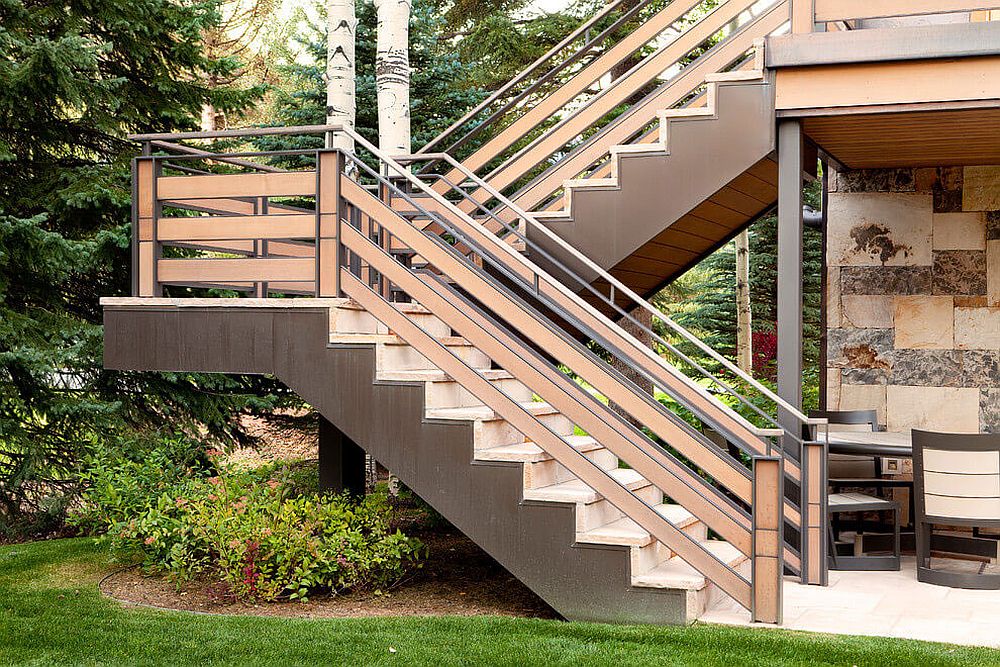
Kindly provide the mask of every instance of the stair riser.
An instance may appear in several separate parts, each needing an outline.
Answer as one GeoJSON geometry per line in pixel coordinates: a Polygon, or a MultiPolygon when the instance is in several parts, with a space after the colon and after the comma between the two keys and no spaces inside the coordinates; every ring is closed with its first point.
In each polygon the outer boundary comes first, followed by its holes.
{"type": "MultiPolygon", "coordinates": [[[[646,573],[675,555],[667,546],[655,539],[651,544],[641,547],[635,547],[631,549],[631,571],[633,575],[646,573]]],[[[698,520],[682,528],[683,532],[698,541],[703,541],[707,539],[707,526],[698,520]]]]}
{"type": "MultiPolygon", "coordinates": [[[[445,382],[426,382],[425,401],[427,408],[471,407],[482,406],[483,402],[476,397],[458,383],[453,381],[445,382]]],[[[533,395],[531,390],[515,379],[492,380],[492,384],[506,393],[513,399],[519,402],[526,402],[531,400],[533,395]]]]}
{"type": "MultiPolygon", "coordinates": [[[[407,345],[387,345],[383,344],[379,346],[377,358],[377,371],[412,370],[432,370],[437,368],[433,364],[412,347],[407,345]]],[[[476,348],[466,345],[459,345],[455,346],[448,346],[450,350],[466,363],[476,369],[489,369],[491,365],[489,358],[476,348]]]]}
{"type": "MultiPolygon", "coordinates": [[[[576,533],[583,533],[623,518],[624,514],[608,501],[602,498],[596,502],[587,504],[576,504],[576,533]]],[[[653,505],[661,503],[663,499],[662,491],[651,485],[635,491],[638,497],[647,503],[653,505]]]]}
{"type": "MultiPolygon", "coordinates": [[[[524,468],[524,489],[535,489],[576,479],[575,475],[555,459],[534,463],[525,463],[524,468]]],[[[618,467],[618,458],[607,449],[596,449],[583,455],[604,470],[610,470],[618,467]]]]}
{"type": "MultiPolygon", "coordinates": [[[[475,426],[475,449],[484,449],[523,442],[526,438],[509,423],[501,419],[477,422],[475,426]]],[[[539,420],[560,435],[572,435],[575,426],[564,416],[559,413],[539,416],[539,420]]]]}

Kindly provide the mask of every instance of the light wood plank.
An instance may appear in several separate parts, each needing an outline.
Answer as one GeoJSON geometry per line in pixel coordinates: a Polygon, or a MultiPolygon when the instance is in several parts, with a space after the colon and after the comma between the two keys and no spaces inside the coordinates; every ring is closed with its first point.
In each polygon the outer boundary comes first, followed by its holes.
{"type": "Polygon", "coordinates": [[[160,259],[157,264],[159,282],[178,283],[256,281],[313,281],[316,262],[312,259],[286,258],[264,258],[260,259],[160,259]]]}
{"type": "Polygon", "coordinates": [[[157,236],[160,241],[230,240],[261,239],[310,239],[316,236],[316,216],[309,214],[293,215],[227,216],[216,216],[161,218],[158,222],[157,236]]]}
{"type": "Polygon", "coordinates": [[[303,171],[299,172],[265,173],[161,177],[157,181],[157,198],[163,200],[244,197],[297,196],[314,196],[316,191],[316,175],[314,171],[303,171]]]}

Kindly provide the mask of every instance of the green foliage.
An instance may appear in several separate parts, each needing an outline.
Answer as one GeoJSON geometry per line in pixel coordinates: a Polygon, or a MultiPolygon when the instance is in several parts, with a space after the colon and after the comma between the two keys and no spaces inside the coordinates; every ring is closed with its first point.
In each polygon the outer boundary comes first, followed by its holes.
{"type": "Polygon", "coordinates": [[[130,267],[130,161],[136,149],[125,137],[126,133],[194,128],[203,103],[210,102],[220,110],[240,110],[260,92],[206,87],[199,82],[228,74],[238,64],[231,58],[215,60],[203,56],[201,35],[218,21],[215,1],[113,0],[55,3],[0,0],[0,155],[4,176],[0,181],[0,537],[48,530],[59,524],[64,507],[77,485],[74,475],[80,456],[99,441],[127,443],[166,420],[180,427],[207,428],[209,438],[230,438],[237,432],[234,420],[240,409],[261,404],[267,380],[171,374],[112,373],[103,371],[100,297],[128,294],[130,267]]]}
{"type": "MultiPolygon", "coordinates": [[[[424,145],[485,96],[483,89],[470,75],[472,64],[461,57],[458,50],[440,37],[445,28],[445,20],[434,0],[415,0],[412,7],[410,26],[411,104],[412,141],[414,149],[424,145]]],[[[305,63],[295,62],[282,67],[282,74],[289,83],[276,93],[270,115],[276,125],[312,125],[325,123],[326,91],[325,85],[326,44],[324,6],[317,6],[321,21],[318,25],[306,22],[299,37],[311,59],[305,63]]],[[[357,117],[355,127],[359,133],[374,144],[378,145],[378,113],[375,74],[376,39],[376,16],[373,2],[366,0],[357,3],[356,70],[357,117]]],[[[258,140],[254,143],[263,150],[322,145],[319,138],[302,138],[272,137],[258,140]]]]}
{"type": "Polygon", "coordinates": [[[216,576],[240,599],[304,599],[315,593],[365,589],[383,590],[396,584],[421,557],[422,544],[391,528],[389,508],[384,494],[373,494],[359,500],[344,496],[323,496],[315,491],[315,468],[307,476],[300,468],[278,465],[252,470],[214,470],[210,464],[190,455],[191,446],[182,440],[168,440],[164,446],[150,451],[141,459],[116,456],[106,451],[90,459],[86,476],[89,486],[70,521],[91,533],[105,533],[115,560],[141,563],[147,571],[163,573],[180,583],[196,575],[216,576]]]}
{"type": "MultiPolygon", "coordinates": [[[[699,290],[675,316],[677,321],[701,336],[705,342],[725,354],[736,357],[735,245],[730,242],[702,261],[696,269],[706,276],[699,290]]],[[[777,219],[774,215],[765,217],[750,227],[750,284],[752,323],[755,334],[774,334],[777,320],[777,219]]],[[[803,238],[804,359],[807,366],[818,364],[821,329],[820,325],[821,291],[822,236],[819,231],[807,228],[803,238]]],[[[773,372],[773,357],[755,360],[755,369],[765,378],[773,372]]],[[[806,200],[818,209],[818,181],[806,187],[806,200]]],[[[762,343],[759,348],[770,347],[768,336],[755,336],[755,343],[762,343]]]]}

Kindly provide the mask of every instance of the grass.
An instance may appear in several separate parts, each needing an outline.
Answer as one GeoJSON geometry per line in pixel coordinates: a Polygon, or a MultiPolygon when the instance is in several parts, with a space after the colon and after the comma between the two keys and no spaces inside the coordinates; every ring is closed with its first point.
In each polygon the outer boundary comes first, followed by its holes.
{"type": "Polygon", "coordinates": [[[111,568],[102,549],[85,538],[0,547],[0,664],[57,665],[71,664],[190,665],[235,664],[301,664],[400,665],[433,664],[522,665],[630,664],[663,665],[1000,665],[1000,652],[911,641],[818,635],[782,631],[701,625],[688,628],[607,625],[490,617],[315,620],[212,616],[121,607],[99,595],[96,581],[111,568]]]}

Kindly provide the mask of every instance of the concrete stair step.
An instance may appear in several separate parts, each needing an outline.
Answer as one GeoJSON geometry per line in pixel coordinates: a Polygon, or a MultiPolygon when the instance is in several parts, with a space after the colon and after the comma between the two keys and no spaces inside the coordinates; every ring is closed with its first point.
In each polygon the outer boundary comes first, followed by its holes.
{"type": "MultiPolygon", "coordinates": [[[[624,517],[580,534],[577,538],[578,542],[601,544],[608,544],[643,547],[650,544],[655,540],[649,533],[630,518],[624,517]]],[[[700,521],[681,505],[662,503],[653,508],[678,528],[683,530],[700,521]]]]}
{"type": "MultiPolygon", "coordinates": [[[[388,369],[380,372],[377,379],[387,381],[412,382],[456,382],[453,378],[443,371],[436,369],[396,370],[388,369]]],[[[502,369],[487,369],[479,371],[482,376],[491,381],[496,381],[515,378],[512,374],[502,369]]]]}
{"type": "MultiPolygon", "coordinates": [[[[475,456],[476,460],[509,461],[530,463],[553,460],[551,456],[534,443],[529,441],[519,442],[490,448],[478,450],[475,456]]],[[[563,437],[578,451],[584,454],[604,447],[590,436],[574,436],[563,437]]]]}
{"type": "MultiPolygon", "coordinates": [[[[484,422],[497,421],[505,421],[493,409],[487,406],[470,406],[466,407],[444,408],[433,408],[426,411],[427,418],[484,422]]],[[[537,417],[560,414],[558,410],[546,402],[536,401],[526,401],[519,404],[532,415],[537,417]]]]}
{"type": "MultiPolygon", "coordinates": [[[[581,480],[577,479],[540,488],[524,490],[524,500],[532,500],[556,502],[570,502],[582,504],[588,504],[597,502],[604,499],[601,495],[581,480]]],[[[609,471],[609,475],[633,492],[652,485],[634,469],[619,469],[609,471]]]]}
{"type": "MultiPolygon", "coordinates": [[[[705,577],[693,567],[676,556],[675,556],[646,572],[632,577],[632,585],[638,586],[696,591],[704,589],[708,583],[705,577]]],[[[731,567],[735,568],[748,559],[736,547],[726,542],[717,540],[709,540],[702,543],[705,548],[722,561],[731,567]]]]}

